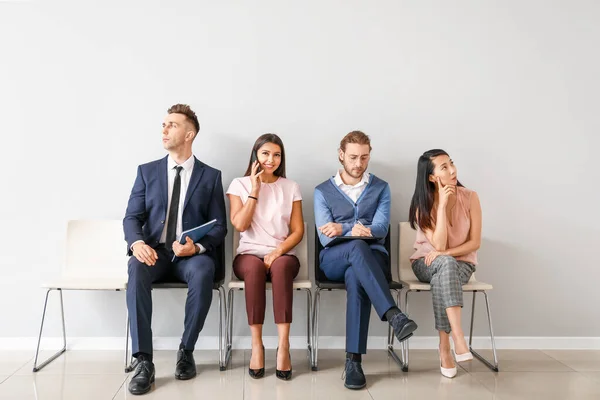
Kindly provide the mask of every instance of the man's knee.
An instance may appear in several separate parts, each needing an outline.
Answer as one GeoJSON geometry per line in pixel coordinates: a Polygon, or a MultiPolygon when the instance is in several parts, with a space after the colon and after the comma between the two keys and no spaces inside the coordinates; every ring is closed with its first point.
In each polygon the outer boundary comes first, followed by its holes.
{"type": "Polygon", "coordinates": [[[129,260],[128,265],[128,281],[130,284],[143,285],[151,285],[151,277],[148,268],[152,268],[141,262],[136,258],[132,256],[129,260]]]}
{"type": "Polygon", "coordinates": [[[215,271],[215,263],[210,257],[206,256],[202,257],[196,255],[190,262],[188,273],[188,287],[201,287],[205,285],[212,284],[214,279],[215,271]]]}
{"type": "Polygon", "coordinates": [[[349,245],[350,254],[356,253],[360,253],[365,254],[370,252],[371,251],[370,247],[368,243],[360,239],[350,240],[350,247],[349,245]]]}

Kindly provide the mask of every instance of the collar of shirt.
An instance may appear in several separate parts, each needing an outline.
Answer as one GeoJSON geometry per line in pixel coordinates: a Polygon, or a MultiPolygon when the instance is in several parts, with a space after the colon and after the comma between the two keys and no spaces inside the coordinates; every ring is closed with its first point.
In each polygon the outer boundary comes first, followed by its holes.
{"type": "Polygon", "coordinates": [[[337,186],[340,187],[343,185],[348,186],[353,188],[357,188],[362,186],[368,184],[370,176],[370,175],[366,170],[363,174],[361,181],[359,182],[355,185],[348,185],[344,183],[341,177],[341,173],[342,169],[338,170],[336,176],[335,174],[334,180],[337,186]]]}
{"type": "MultiPolygon", "coordinates": [[[[180,165],[187,173],[191,173],[192,172],[195,160],[193,155],[180,165]]],[[[168,169],[169,171],[173,169],[178,165],[173,158],[169,155],[167,160],[168,164],[168,169]]]]}

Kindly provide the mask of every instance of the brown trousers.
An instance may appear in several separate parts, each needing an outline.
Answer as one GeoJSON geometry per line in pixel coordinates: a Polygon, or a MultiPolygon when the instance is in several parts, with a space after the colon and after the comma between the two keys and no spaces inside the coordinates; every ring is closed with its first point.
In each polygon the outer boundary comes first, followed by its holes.
{"type": "Polygon", "coordinates": [[[300,267],[298,258],[291,255],[284,255],[276,259],[268,270],[262,259],[253,255],[240,255],[236,256],[233,262],[233,270],[237,278],[245,282],[245,290],[246,308],[249,325],[263,324],[265,318],[266,296],[266,281],[272,281],[274,318],[275,324],[292,322],[293,284],[293,279],[297,276],[300,267]]]}

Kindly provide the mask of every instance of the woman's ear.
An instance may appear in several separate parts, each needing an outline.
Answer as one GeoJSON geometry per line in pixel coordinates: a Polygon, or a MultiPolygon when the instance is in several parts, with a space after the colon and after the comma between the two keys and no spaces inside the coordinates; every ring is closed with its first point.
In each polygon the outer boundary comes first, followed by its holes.
{"type": "Polygon", "coordinates": [[[437,183],[435,182],[437,181],[433,174],[430,174],[428,180],[433,183],[437,183]]]}

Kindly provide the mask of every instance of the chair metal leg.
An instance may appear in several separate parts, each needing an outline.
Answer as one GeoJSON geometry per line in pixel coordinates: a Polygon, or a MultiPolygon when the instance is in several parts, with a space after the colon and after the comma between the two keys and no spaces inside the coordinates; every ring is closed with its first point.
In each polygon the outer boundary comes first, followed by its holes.
{"type": "Polygon", "coordinates": [[[472,294],[472,305],[470,322],[469,345],[470,350],[472,347],[473,331],[474,323],[475,305],[476,295],[477,291],[473,291],[472,294]]]}
{"type": "MultiPolygon", "coordinates": [[[[127,345],[126,349],[125,362],[125,370],[124,368],[125,373],[129,373],[134,370],[137,366],[138,365],[138,361],[135,357],[134,359],[133,356],[134,355],[128,356],[128,344],[127,345]]],[[[127,322],[127,334],[129,337],[130,326],[130,322],[128,317],[127,322]]],[[[129,343],[127,339],[126,343],[129,343]]]]}
{"type": "Polygon", "coordinates": [[[225,371],[227,366],[226,363],[224,350],[226,346],[224,332],[225,327],[224,326],[227,320],[227,305],[225,297],[225,291],[223,286],[219,286],[218,290],[219,304],[219,334],[218,338],[219,342],[219,367],[220,371],[225,371]],[[225,315],[225,318],[222,317],[225,315]]]}
{"type": "Polygon", "coordinates": [[[312,353],[312,364],[311,371],[318,371],[318,334],[319,321],[320,299],[320,295],[321,289],[317,288],[315,292],[313,312],[313,322],[312,353]]]}
{"type": "MultiPolygon", "coordinates": [[[[408,370],[408,341],[404,341],[403,343],[400,343],[401,348],[401,352],[402,370],[405,372],[409,371],[408,370]]],[[[400,303],[401,297],[401,291],[398,291],[397,296],[397,300],[399,307],[401,303],[401,301],[400,303]]]]}
{"type": "Polygon", "coordinates": [[[229,364],[231,360],[232,354],[232,346],[233,324],[233,313],[234,293],[235,289],[229,289],[228,293],[228,297],[227,306],[228,311],[226,314],[226,345],[224,359],[224,369],[226,369],[229,364]]]}
{"type": "Polygon", "coordinates": [[[388,324],[388,328],[387,347],[389,351],[391,349],[393,352],[394,337],[393,337],[391,325],[388,324]]]}
{"type": "MultiPolygon", "coordinates": [[[[392,330],[391,325],[388,324],[388,331],[387,344],[388,350],[392,349],[393,352],[394,336],[392,333],[392,330]]],[[[392,291],[396,293],[396,295],[398,291],[394,289],[389,290],[392,291]]],[[[396,305],[399,307],[401,306],[396,301],[396,305]]]]}
{"type": "Polygon", "coordinates": [[[50,291],[55,289],[48,289],[46,294],[43,312],[37,346],[34,362],[33,368],[33,372],[37,372],[47,365],[66,351],[66,334],[64,312],[64,307],[63,300],[62,289],[57,289],[60,295],[60,302],[62,323],[63,343],[63,348],[42,363],[38,366],[37,364],[40,346],[44,323],[48,300],[49,295],[50,291]]]}
{"type": "Polygon", "coordinates": [[[124,370],[126,374],[132,370],[129,370],[130,365],[129,348],[129,332],[130,328],[129,319],[128,309],[126,312],[126,333],[125,337],[126,341],[125,345],[125,349],[124,370]]]}
{"type": "MultiPolygon", "coordinates": [[[[387,346],[388,352],[390,356],[396,360],[397,355],[394,352],[394,347],[393,349],[394,341],[394,336],[393,334],[391,325],[388,324],[388,329],[387,346]]],[[[399,306],[398,302],[396,302],[398,307],[400,307],[399,306]]],[[[392,290],[397,293],[397,290],[392,290]]]]}
{"type": "Polygon", "coordinates": [[[499,371],[498,362],[495,344],[495,340],[493,331],[491,314],[487,292],[482,290],[485,298],[489,328],[492,347],[494,360],[494,364],[491,363],[472,348],[473,329],[475,308],[476,291],[473,291],[473,296],[471,317],[471,321],[469,343],[469,347],[472,354],[489,368],[497,373],[499,371]]]}
{"type": "MultiPolygon", "coordinates": [[[[404,364],[402,365],[402,369],[404,372],[408,372],[409,366],[409,343],[410,339],[406,339],[402,344],[404,353],[404,364]]],[[[409,316],[409,309],[408,294],[413,290],[408,290],[405,292],[404,311],[405,315],[409,316]]]]}
{"type": "Polygon", "coordinates": [[[312,338],[311,326],[312,308],[312,294],[310,289],[304,289],[307,294],[307,343],[308,359],[311,368],[313,364],[312,338]]]}
{"type": "MultiPolygon", "coordinates": [[[[391,326],[388,326],[388,353],[397,364],[401,367],[402,371],[406,372],[408,369],[408,365],[405,361],[407,358],[406,354],[407,352],[406,348],[407,340],[401,343],[399,343],[400,347],[400,358],[394,350],[393,346],[395,337],[391,326]]],[[[400,309],[400,291],[396,291],[396,303],[400,309]]],[[[404,313],[407,313],[406,309],[404,313]]]]}

